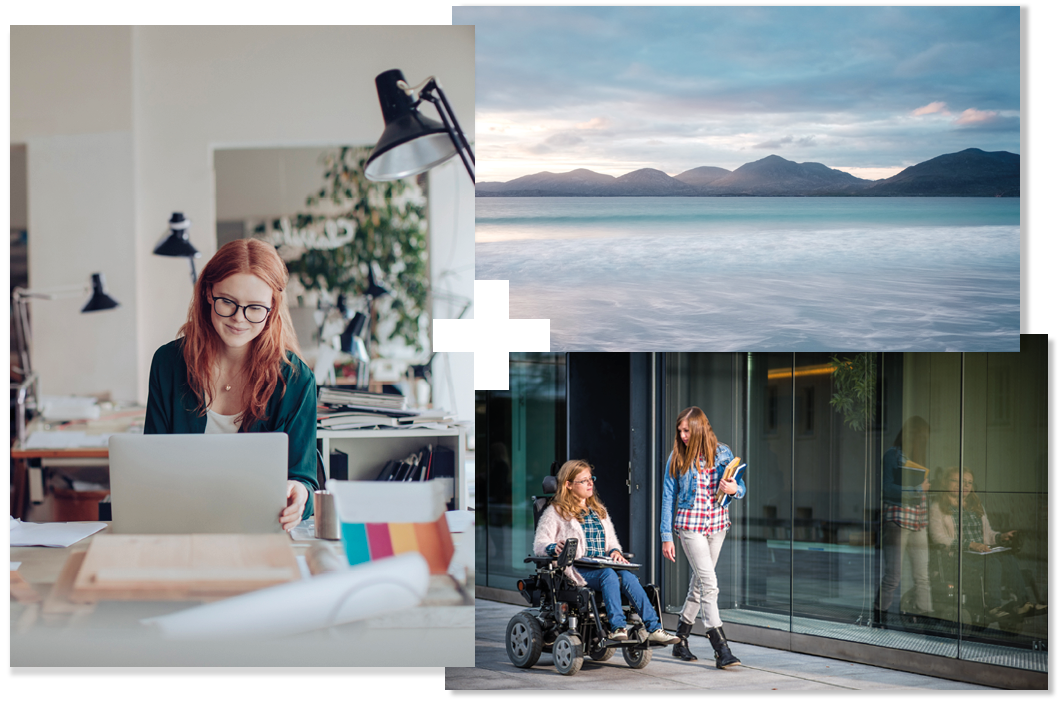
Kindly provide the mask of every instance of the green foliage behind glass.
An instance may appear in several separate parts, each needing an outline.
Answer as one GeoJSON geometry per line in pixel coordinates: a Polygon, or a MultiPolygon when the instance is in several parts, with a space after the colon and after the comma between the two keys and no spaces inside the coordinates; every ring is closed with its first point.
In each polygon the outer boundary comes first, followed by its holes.
{"type": "MultiPolygon", "coordinates": [[[[428,257],[426,243],[425,199],[420,186],[412,179],[383,182],[370,181],[363,173],[370,148],[342,147],[325,155],[325,187],[306,198],[310,212],[294,215],[290,222],[294,229],[312,228],[320,230],[327,220],[347,219],[355,223],[354,238],[335,249],[303,249],[297,258],[287,258],[290,274],[308,290],[325,293],[332,298],[344,293],[350,301],[363,300],[369,281],[369,266],[374,263],[378,266],[377,281],[393,294],[377,300],[377,312],[381,322],[395,322],[387,340],[399,338],[421,352],[419,332],[427,312],[428,286],[428,257]]],[[[378,342],[379,327],[375,326],[371,341],[378,342]]],[[[272,222],[273,229],[280,229],[280,220],[272,222]]],[[[255,231],[264,232],[265,225],[255,231]]]]}

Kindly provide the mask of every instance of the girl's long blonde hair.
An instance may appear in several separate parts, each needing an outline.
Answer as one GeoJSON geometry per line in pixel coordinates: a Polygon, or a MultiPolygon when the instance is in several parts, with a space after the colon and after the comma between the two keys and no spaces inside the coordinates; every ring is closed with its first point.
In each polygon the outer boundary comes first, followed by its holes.
{"type": "Polygon", "coordinates": [[[674,478],[684,475],[697,461],[702,455],[710,466],[714,463],[718,442],[717,438],[704,412],[695,405],[682,411],[677,418],[675,435],[670,466],[670,475],[674,478]],[[690,433],[689,442],[685,445],[681,437],[679,426],[686,419],[690,433]]]}
{"type": "Polygon", "coordinates": [[[605,519],[607,512],[596,491],[586,500],[586,507],[581,508],[571,489],[568,484],[573,482],[584,471],[593,472],[593,468],[588,462],[581,460],[571,460],[564,463],[557,474],[558,487],[552,502],[556,512],[564,519],[581,519],[590,511],[594,511],[600,519],[605,519]]]}

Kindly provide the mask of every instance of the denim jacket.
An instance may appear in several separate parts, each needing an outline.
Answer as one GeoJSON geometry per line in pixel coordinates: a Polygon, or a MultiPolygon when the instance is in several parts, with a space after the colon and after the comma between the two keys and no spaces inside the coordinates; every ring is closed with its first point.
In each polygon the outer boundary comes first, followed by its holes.
{"type": "MultiPolygon", "coordinates": [[[[666,464],[662,495],[660,533],[662,542],[673,542],[672,528],[676,508],[692,508],[696,499],[697,483],[696,471],[692,468],[677,478],[673,478],[670,471],[672,457],[671,453],[666,464]]],[[[724,469],[734,456],[729,447],[722,443],[718,443],[715,458],[715,465],[721,475],[724,469]]],[[[740,477],[737,481],[738,491],[733,495],[733,499],[740,499],[744,497],[746,490],[744,482],[740,477]]]]}

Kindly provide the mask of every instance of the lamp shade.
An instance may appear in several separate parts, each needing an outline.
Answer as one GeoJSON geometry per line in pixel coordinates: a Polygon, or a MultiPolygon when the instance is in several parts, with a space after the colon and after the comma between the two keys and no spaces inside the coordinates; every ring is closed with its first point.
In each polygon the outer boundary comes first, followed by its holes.
{"type": "Polygon", "coordinates": [[[92,294],[90,299],[82,309],[82,313],[113,309],[119,307],[119,303],[109,296],[105,290],[105,281],[103,275],[95,272],[92,276],[92,294]]]}
{"type": "Polygon", "coordinates": [[[361,342],[361,336],[368,318],[363,312],[356,312],[355,316],[351,319],[340,336],[340,345],[341,351],[351,354],[355,354],[357,350],[357,346],[356,342],[361,342]]]}
{"type": "Polygon", "coordinates": [[[398,82],[405,81],[402,71],[395,69],[380,73],[376,78],[376,85],[385,125],[384,131],[368,159],[365,169],[366,178],[376,181],[394,180],[424,172],[457,154],[457,150],[446,128],[442,123],[424,116],[417,108],[418,100],[399,87],[398,82]]]}
{"type": "Polygon", "coordinates": [[[191,222],[180,212],[174,212],[169,222],[169,230],[158,242],[153,252],[157,255],[175,257],[199,257],[201,253],[190,243],[188,232],[191,222]]]}

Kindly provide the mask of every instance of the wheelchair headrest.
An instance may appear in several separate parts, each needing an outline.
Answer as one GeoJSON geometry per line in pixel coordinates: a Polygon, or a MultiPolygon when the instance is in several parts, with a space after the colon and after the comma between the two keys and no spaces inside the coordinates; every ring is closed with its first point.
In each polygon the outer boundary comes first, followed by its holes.
{"type": "Polygon", "coordinates": [[[542,484],[543,493],[551,494],[556,493],[557,489],[557,477],[552,475],[544,477],[542,484]]]}

